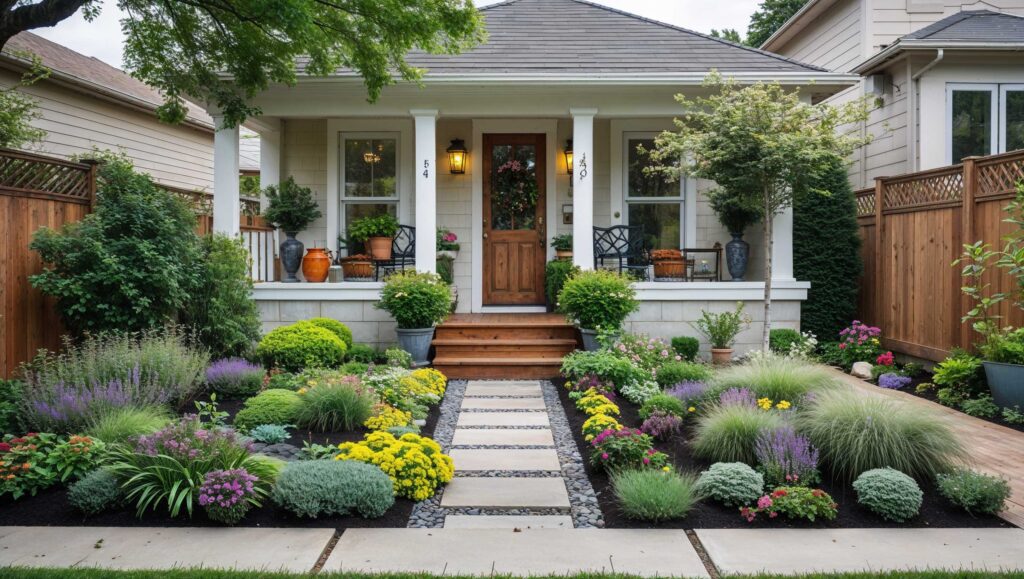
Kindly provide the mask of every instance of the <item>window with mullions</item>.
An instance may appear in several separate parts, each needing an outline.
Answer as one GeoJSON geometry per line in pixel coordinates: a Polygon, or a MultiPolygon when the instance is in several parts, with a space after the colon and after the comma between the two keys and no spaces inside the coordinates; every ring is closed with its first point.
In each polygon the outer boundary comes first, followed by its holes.
{"type": "MultiPolygon", "coordinates": [[[[398,167],[398,135],[391,133],[376,134],[342,134],[340,152],[341,156],[340,219],[340,229],[343,233],[351,223],[361,218],[387,214],[397,217],[399,200],[398,167]]],[[[349,247],[347,253],[351,255],[363,251],[361,247],[349,247]]]]}
{"type": "Polygon", "coordinates": [[[958,163],[965,157],[990,155],[1024,148],[1024,84],[971,84],[949,83],[947,87],[947,162],[958,163]]]}
{"type": "Polygon", "coordinates": [[[654,135],[627,135],[625,139],[625,154],[626,176],[624,206],[626,213],[626,223],[631,226],[643,225],[647,249],[680,249],[683,244],[683,189],[685,180],[670,182],[663,174],[651,173],[645,169],[654,165],[647,151],[654,149],[654,135]]]}

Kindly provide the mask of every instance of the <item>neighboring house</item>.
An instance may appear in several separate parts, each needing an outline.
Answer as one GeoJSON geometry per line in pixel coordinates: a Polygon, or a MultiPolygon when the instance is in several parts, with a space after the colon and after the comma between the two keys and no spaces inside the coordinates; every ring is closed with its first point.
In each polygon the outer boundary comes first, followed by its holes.
{"type": "Polygon", "coordinates": [[[850,177],[855,187],[871,187],[875,178],[929,169],[959,162],[965,156],[993,154],[1024,147],[1024,0],[992,0],[971,3],[949,0],[811,0],[763,45],[763,49],[834,71],[857,73],[864,78],[859,84],[831,98],[833,102],[841,102],[863,94],[880,98],[863,130],[870,132],[876,140],[856,154],[850,177]]]}
{"type": "Polygon", "coordinates": [[[213,187],[213,126],[211,117],[202,109],[189,103],[188,118],[181,125],[168,125],[157,120],[155,110],[163,101],[159,92],[116,68],[28,32],[24,32],[10,39],[0,56],[0,86],[14,86],[27,68],[27,61],[20,53],[34,53],[52,72],[49,78],[20,90],[37,100],[41,117],[33,123],[47,133],[41,142],[28,148],[38,152],[63,157],[79,155],[97,149],[123,152],[132,160],[137,168],[153,176],[156,181],[167,186],[210,192],[213,187]]]}
{"type": "MultiPolygon", "coordinates": [[[[300,77],[295,86],[274,85],[253,99],[264,115],[248,124],[261,134],[261,179],[266,186],[289,176],[314,190],[324,216],[299,236],[306,245],[337,249],[337,239],[357,217],[388,212],[417,229],[415,269],[434,271],[436,254],[435,227],[454,230],[461,244],[454,273],[459,312],[544,312],[543,269],[554,253],[548,242],[557,233],[574,233],[574,261],[583,268],[594,268],[594,226],[642,225],[650,247],[711,249],[730,240],[703,195],[713,184],[688,179],[672,184],[642,171],[648,161],[636,148],[650,145],[657,132],[671,128],[680,108],[673,95],[698,93],[703,79],[713,68],[745,82],[776,81],[801,89],[807,101],[824,99],[858,82],[857,76],[834,73],[785,58],[579,0],[514,0],[482,9],[489,34],[488,43],[459,55],[409,54],[409,63],[427,70],[422,86],[407,82],[386,88],[377,103],[368,103],[361,78],[344,69],[327,78],[300,77]],[[500,188],[498,168],[514,157],[535,173],[538,201],[513,204],[500,188]],[[464,141],[469,159],[464,173],[455,174],[445,150],[457,139],[464,141]],[[567,166],[567,144],[571,138],[572,166],[567,166]]],[[[746,282],[704,280],[636,283],[641,309],[628,321],[631,330],[663,337],[695,334],[689,323],[704,309],[723,311],[744,300],[755,324],[740,336],[737,348],[745,350],[761,341],[763,286],[761,232],[756,227],[747,234],[753,250],[746,282]]],[[[254,289],[266,329],[319,314],[347,322],[359,342],[384,345],[395,341],[394,322],[374,307],[382,284],[373,281],[312,284],[262,283],[254,289]]],[[[793,279],[791,212],[776,220],[774,276],[776,326],[797,328],[809,284],[793,279]]],[[[216,133],[214,228],[235,232],[238,188],[230,189],[238,150],[238,131],[224,128],[216,133]]],[[[714,267],[710,255],[694,253],[697,272],[714,267]]]]}

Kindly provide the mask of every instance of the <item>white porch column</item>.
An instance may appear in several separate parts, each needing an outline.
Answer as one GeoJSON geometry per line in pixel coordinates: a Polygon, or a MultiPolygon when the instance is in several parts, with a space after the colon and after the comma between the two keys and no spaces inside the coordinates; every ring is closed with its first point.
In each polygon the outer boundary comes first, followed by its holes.
{"type": "Polygon", "coordinates": [[[436,172],[438,168],[436,161],[436,126],[437,110],[411,110],[415,123],[415,156],[414,161],[415,183],[416,271],[436,273],[436,172]]]}
{"type": "Polygon", "coordinates": [[[213,211],[213,231],[236,237],[240,231],[239,154],[239,127],[223,128],[223,116],[213,116],[215,128],[214,143],[214,188],[213,211]]]}
{"type": "Polygon", "coordinates": [[[573,192],[573,260],[575,265],[585,270],[594,269],[593,242],[593,180],[594,176],[593,153],[593,121],[598,109],[571,108],[570,113],[573,118],[573,172],[572,176],[573,192]]]}
{"type": "MultiPolygon", "coordinates": [[[[264,188],[270,185],[279,185],[281,181],[281,132],[277,130],[266,130],[259,133],[260,141],[260,189],[264,188]]],[[[261,210],[266,208],[266,198],[261,195],[260,202],[261,210]]]]}
{"type": "Polygon", "coordinates": [[[772,279],[779,281],[794,281],[793,254],[793,209],[790,205],[781,213],[776,216],[773,222],[773,230],[774,236],[772,262],[772,279]]]}

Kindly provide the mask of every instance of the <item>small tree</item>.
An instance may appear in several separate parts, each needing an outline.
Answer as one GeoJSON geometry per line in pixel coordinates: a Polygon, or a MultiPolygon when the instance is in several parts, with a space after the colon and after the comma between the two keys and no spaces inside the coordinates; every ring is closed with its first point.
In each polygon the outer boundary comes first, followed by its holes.
{"type": "Polygon", "coordinates": [[[8,88],[0,88],[0,147],[19,148],[40,141],[47,132],[34,126],[30,123],[41,116],[37,109],[37,102],[20,90],[50,76],[50,70],[42,66],[38,57],[27,53],[15,52],[12,55],[30,61],[30,67],[22,76],[18,83],[8,88]]]}
{"type": "Polygon", "coordinates": [[[710,90],[710,96],[691,99],[679,94],[676,99],[687,111],[676,121],[677,131],[665,131],[657,138],[652,155],[660,171],[677,178],[683,173],[714,181],[725,193],[737,196],[742,203],[761,206],[764,225],[764,269],[765,273],[763,349],[768,352],[771,317],[773,219],[793,203],[794,193],[825,194],[817,185],[836,162],[842,162],[856,149],[871,139],[856,133],[844,133],[840,127],[867,120],[867,106],[863,99],[837,106],[807,104],[801,100],[799,89],[788,91],[777,83],[742,86],[713,72],[705,79],[704,87],[710,90]]]}

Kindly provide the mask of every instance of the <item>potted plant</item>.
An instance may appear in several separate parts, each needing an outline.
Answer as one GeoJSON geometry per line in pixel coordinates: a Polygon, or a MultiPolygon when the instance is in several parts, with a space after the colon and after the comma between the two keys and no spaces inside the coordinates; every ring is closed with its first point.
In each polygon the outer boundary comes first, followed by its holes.
{"type": "Polygon", "coordinates": [[[456,234],[445,228],[438,228],[436,240],[437,248],[437,254],[439,258],[449,258],[454,261],[457,257],[460,246],[457,242],[458,239],[456,234]]]}
{"type": "Polygon", "coordinates": [[[452,310],[452,296],[449,288],[438,275],[411,271],[401,271],[389,276],[381,293],[381,297],[375,307],[387,311],[397,321],[397,334],[399,346],[411,355],[416,365],[421,366],[428,364],[427,356],[434,333],[434,326],[444,320],[452,310]]]}
{"type": "Polygon", "coordinates": [[[285,232],[287,238],[280,244],[280,257],[282,266],[286,274],[284,282],[295,283],[299,281],[296,275],[302,262],[304,246],[295,236],[322,215],[310,188],[298,186],[291,176],[278,186],[270,185],[263,191],[269,202],[264,216],[267,221],[285,232]]]}
{"type": "Polygon", "coordinates": [[[760,220],[763,213],[759,206],[754,204],[747,198],[723,188],[709,192],[710,205],[715,212],[720,222],[733,238],[725,245],[726,264],[733,281],[744,281],[749,258],[749,244],[741,238],[747,228],[760,220]]]}
{"type": "Polygon", "coordinates": [[[682,251],[678,249],[658,249],[650,251],[650,257],[653,262],[655,279],[686,279],[686,264],[682,251]]]}
{"type": "Polygon", "coordinates": [[[729,364],[733,351],[732,347],[738,334],[750,325],[751,319],[743,313],[744,306],[743,302],[737,302],[736,308],[733,312],[711,313],[703,309],[700,318],[691,325],[710,342],[712,357],[712,362],[717,365],[729,364]]]}
{"type": "Polygon", "coordinates": [[[551,241],[553,247],[555,251],[556,258],[560,260],[571,260],[573,256],[573,234],[561,234],[553,237],[551,241]]]}
{"type": "Polygon", "coordinates": [[[994,250],[987,244],[981,241],[964,246],[964,253],[954,264],[963,264],[962,275],[965,279],[963,290],[976,303],[963,318],[963,322],[972,321],[972,326],[983,338],[977,346],[982,359],[986,377],[994,402],[1004,408],[1024,407],[1024,328],[1002,327],[999,322],[1002,317],[994,313],[1002,302],[1009,301],[1018,309],[1024,310],[1024,181],[1017,183],[1015,199],[1004,209],[1008,216],[1004,221],[1016,226],[1015,230],[1003,237],[1004,245],[1001,250],[994,250]],[[1016,281],[1010,292],[991,293],[989,278],[986,274],[991,264],[1007,272],[1016,281]]]}
{"type": "Polygon", "coordinates": [[[348,228],[349,238],[353,241],[364,243],[368,252],[376,260],[387,260],[391,258],[393,240],[399,228],[399,222],[389,214],[376,215],[355,220],[348,228]]]}
{"type": "Polygon", "coordinates": [[[573,274],[564,284],[558,298],[558,309],[571,321],[577,324],[583,337],[584,346],[587,351],[597,351],[600,346],[597,337],[599,333],[618,333],[628,315],[638,309],[640,303],[636,300],[631,277],[607,270],[587,270],[573,274]]]}

